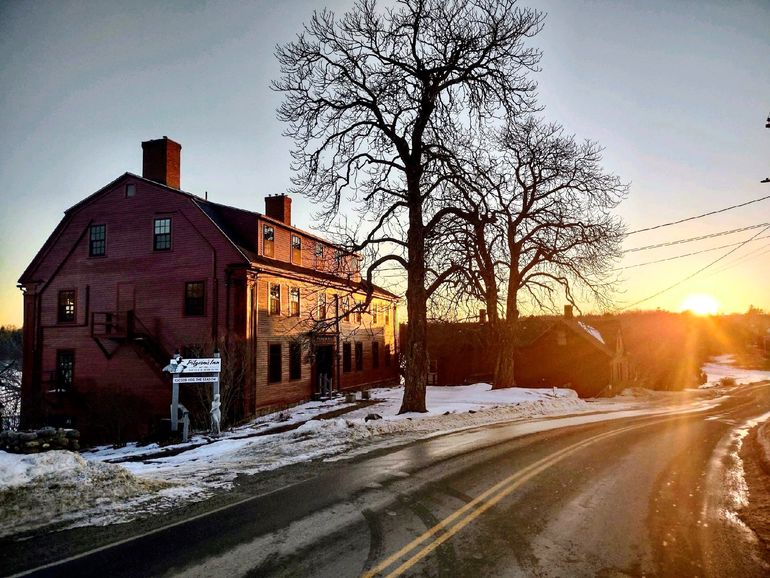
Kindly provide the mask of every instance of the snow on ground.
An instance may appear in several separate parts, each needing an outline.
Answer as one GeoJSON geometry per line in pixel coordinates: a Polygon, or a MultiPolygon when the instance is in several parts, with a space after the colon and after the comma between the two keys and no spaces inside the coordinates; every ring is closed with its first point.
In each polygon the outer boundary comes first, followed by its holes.
{"type": "MultiPolygon", "coordinates": [[[[329,419],[319,419],[324,413],[354,407],[338,399],[308,403],[285,411],[267,415],[213,438],[203,435],[193,436],[190,444],[163,447],[130,445],[116,450],[107,446],[79,455],[68,452],[52,452],[30,456],[11,456],[0,451],[0,518],[15,520],[5,526],[6,535],[57,522],[72,526],[117,523],[210,496],[213,492],[230,488],[238,475],[249,475],[315,459],[334,461],[432,436],[493,423],[516,421],[532,424],[533,429],[555,427],[554,423],[533,418],[578,414],[580,420],[592,421],[663,412],[702,409],[706,406],[692,406],[692,396],[686,400],[674,392],[634,392],[611,399],[580,400],[572,389],[491,389],[491,385],[480,383],[474,385],[426,388],[427,413],[398,414],[404,389],[398,388],[370,390],[374,403],[329,419]],[[270,431],[294,424],[297,428],[275,433],[270,431]],[[186,449],[176,455],[162,455],[164,451],[186,449]],[[377,414],[381,419],[366,421],[368,414],[377,414]],[[47,520],[39,513],[51,511],[47,520]]],[[[757,381],[758,373],[722,367],[727,358],[718,358],[705,367],[711,381],[727,374],[757,381]]]]}
{"type": "Polygon", "coordinates": [[[114,505],[128,499],[147,495],[160,500],[158,493],[169,485],[161,481],[138,478],[120,466],[87,461],[77,453],[66,451],[57,451],[28,455],[10,454],[0,450],[0,517],[4,522],[0,526],[0,537],[45,526],[52,522],[87,523],[88,519],[103,510],[114,511],[114,505]]]}
{"type": "Polygon", "coordinates": [[[733,354],[727,354],[714,357],[701,368],[707,374],[707,382],[700,387],[705,388],[717,386],[722,378],[731,378],[735,379],[736,384],[746,384],[770,380],[770,371],[738,368],[734,366],[735,358],[733,354]]]}

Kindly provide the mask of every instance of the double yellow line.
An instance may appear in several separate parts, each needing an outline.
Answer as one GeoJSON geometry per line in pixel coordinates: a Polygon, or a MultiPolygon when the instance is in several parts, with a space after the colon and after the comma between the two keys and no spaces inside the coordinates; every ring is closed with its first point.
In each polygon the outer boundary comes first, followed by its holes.
{"type": "Polygon", "coordinates": [[[363,574],[361,578],[372,578],[381,574],[388,577],[393,577],[401,575],[508,495],[553,465],[570,455],[602,440],[631,430],[651,425],[648,423],[639,425],[629,426],[597,435],[558,451],[530,465],[496,484],[468,503],[363,574]],[[387,569],[425,543],[429,542],[394,569],[385,573],[387,569]]]}

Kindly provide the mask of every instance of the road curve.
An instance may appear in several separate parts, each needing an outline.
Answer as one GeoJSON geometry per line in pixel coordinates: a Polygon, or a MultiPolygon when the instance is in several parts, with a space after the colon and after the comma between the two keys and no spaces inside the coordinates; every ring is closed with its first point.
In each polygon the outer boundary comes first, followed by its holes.
{"type": "Polygon", "coordinates": [[[548,420],[549,430],[529,434],[530,423],[503,424],[442,436],[350,461],[308,465],[288,482],[274,477],[272,488],[247,480],[217,509],[149,529],[139,525],[119,537],[94,529],[58,533],[40,541],[0,543],[4,574],[80,576],[349,576],[767,576],[769,570],[751,533],[735,514],[745,496],[740,478],[734,475],[740,465],[737,453],[747,422],[770,411],[770,385],[738,387],[708,410],[571,425],[571,418],[548,420]]]}

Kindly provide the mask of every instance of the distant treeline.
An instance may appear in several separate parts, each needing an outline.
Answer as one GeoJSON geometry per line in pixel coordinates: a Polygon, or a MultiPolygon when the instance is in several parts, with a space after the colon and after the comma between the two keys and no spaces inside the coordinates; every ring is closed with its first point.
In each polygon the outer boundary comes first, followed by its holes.
{"type": "Polygon", "coordinates": [[[22,358],[22,329],[11,326],[0,326],[0,361],[8,361],[15,360],[20,361],[22,358]]]}

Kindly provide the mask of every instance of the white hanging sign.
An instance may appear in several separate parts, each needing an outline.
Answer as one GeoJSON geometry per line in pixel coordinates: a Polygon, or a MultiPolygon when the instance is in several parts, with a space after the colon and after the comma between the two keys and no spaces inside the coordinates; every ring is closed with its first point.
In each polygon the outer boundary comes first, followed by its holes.
{"type": "Polygon", "coordinates": [[[189,359],[171,359],[168,367],[168,371],[175,374],[182,373],[217,373],[221,372],[221,358],[191,358],[189,359]]]}

